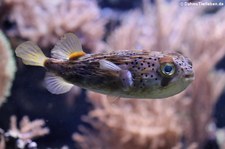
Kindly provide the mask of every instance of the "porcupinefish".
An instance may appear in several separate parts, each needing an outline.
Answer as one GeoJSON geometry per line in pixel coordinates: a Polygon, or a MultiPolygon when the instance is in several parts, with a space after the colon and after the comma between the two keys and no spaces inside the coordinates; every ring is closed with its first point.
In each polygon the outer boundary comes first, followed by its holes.
{"type": "Polygon", "coordinates": [[[71,33],[66,33],[51,51],[51,58],[46,57],[41,50],[35,43],[28,41],[21,44],[16,48],[15,52],[18,57],[22,58],[24,64],[29,65],[45,67],[48,72],[44,80],[45,80],[46,87],[52,94],[60,94],[68,92],[74,85],[93,91],[115,97],[132,98],[165,98],[176,94],[184,90],[194,79],[194,75],[191,60],[179,53],[173,52],[164,52],[139,50],[135,51],[130,50],[112,51],[103,53],[89,54],[83,52],[81,44],[77,36],[71,33]]]}

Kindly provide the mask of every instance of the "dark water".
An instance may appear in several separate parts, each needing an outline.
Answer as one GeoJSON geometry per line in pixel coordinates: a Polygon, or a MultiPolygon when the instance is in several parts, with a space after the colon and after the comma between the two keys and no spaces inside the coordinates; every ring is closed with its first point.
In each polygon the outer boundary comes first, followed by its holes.
{"type": "Polygon", "coordinates": [[[77,96],[73,103],[68,106],[65,100],[66,99],[65,95],[55,95],[51,94],[45,89],[44,89],[40,83],[44,77],[45,71],[43,68],[39,68],[30,66],[24,66],[24,68],[16,73],[16,77],[12,88],[12,92],[10,97],[8,98],[8,102],[4,104],[0,111],[0,118],[2,119],[0,122],[0,127],[5,130],[9,130],[9,117],[12,115],[16,115],[19,121],[25,114],[32,120],[39,118],[46,120],[46,124],[50,129],[51,133],[45,137],[35,140],[39,143],[39,147],[45,146],[57,147],[62,146],[66,144],[74,147],[74,143],[71,138],[73,132],[78,132],[78,125],[86,125],[81,120],[81,116],[87,114],[91,107],[91,106],[86,100],[85,90],[82,90],[81,94],[77,96]]]}

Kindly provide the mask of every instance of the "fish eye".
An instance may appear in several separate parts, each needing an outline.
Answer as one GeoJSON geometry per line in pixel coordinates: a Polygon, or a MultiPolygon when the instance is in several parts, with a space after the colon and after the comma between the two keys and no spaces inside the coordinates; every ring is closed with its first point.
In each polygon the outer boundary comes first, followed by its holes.
{"type": "Polygon", "coordinates": [[[160,72],[163,76],[168,77],[172,77],[175,73],[176,68],[175,67],[173,63],[164,63],[166,64],[162,64],[160,68],[160,72]]]}

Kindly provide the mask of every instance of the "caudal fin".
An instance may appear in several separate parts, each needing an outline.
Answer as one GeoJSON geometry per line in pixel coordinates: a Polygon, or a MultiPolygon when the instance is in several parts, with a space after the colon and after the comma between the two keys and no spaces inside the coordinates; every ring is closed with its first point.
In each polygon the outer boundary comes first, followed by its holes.
{"type": "Polygon", "coordinates": [[[15,52],[17,56],[18,57],[22,58],[24,64],[28,65],[39,66],[44,66],[44,63],[46,59],[48,59],[37,45],[31,41],[26,41],[28,42],[25,42],[21,44],[16,48],[15,52]]]}

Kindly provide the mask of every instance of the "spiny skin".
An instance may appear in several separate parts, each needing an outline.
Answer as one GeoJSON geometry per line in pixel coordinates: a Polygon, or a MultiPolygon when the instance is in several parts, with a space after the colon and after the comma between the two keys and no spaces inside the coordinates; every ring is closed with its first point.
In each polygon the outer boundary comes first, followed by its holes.
{"type": "Polygon", "coordinates": [[[62,61],[54,59],[49,59],[45,62],[45,66],[48,70],[65,79],[66,81],[87,89],[101,93],[128,98],[162,98],[174,95],[182,91],[189,85],[191,81],[184,80],[189,77],[193,77],[192,65],[190,62],[190,60],[180,54],[176,53],[163,53],[154,51],[150,52],[144,51],[118,51],[120,52],[115,52],[96,54],[88,54],[75,60],[62,61]],[[125,90],[120,78],[117,72],[105,70],[100,69],[99,59],[107,60],[117,65],[124,70],[128,70],[131,72],[133,80],[133,86],[129,90],[125,90]],[[163,76],[160,72],[160,61],[167,57],[172,58],[172,63],[174,63],[176,70],[175,75],[171,78],[167,78],[163,76]]]}

